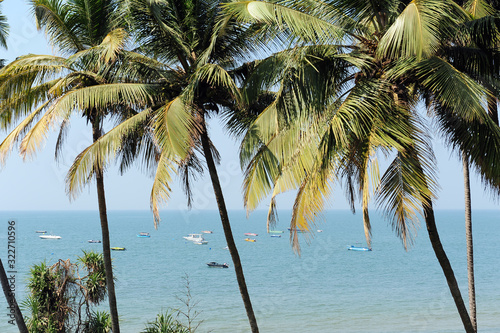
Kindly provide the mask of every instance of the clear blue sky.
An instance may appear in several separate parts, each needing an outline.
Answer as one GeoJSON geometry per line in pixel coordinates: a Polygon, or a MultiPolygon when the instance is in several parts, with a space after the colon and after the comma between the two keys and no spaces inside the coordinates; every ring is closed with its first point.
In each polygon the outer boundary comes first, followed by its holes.
{"type": "MultiPolygon", "coordinates": [[[[74,157],[91,142],[90,130],[81,119],[72,119],[72,125],[62,160],[58,163],[54,161],[55,132],[51,133],[44,148],[33,161],[23,162],[18,156],[17,151],[13,151],[8,160],[6,166],[0,169],[0,210],[97,210],[97,202],[94,186],[88,187],[75,201],[70,202],[65,193],[64,177],[74,157]]],[[[18,56],[30,53],[39,54],[50,54],[54,52],[48,45],[44,35],[37,31],[26,1],[14,0],[5,0],[2,4],[2,11],[8,18],[11,29],[7,50],[0,50],[0,58],[11,61],[18,56]]],[[[125,176],[120,176],[116,168],[110,168],[106,175],[105,183],[108,209],[134,209],[145,210],[149,209],[149,195],[152,182],[137,169],[132,169],[125,176]]],[[[219,172],[225,193],[226,202],[229,209],[243,209],[241,190],[242,174],[239,166],[238,151],[238,144],[224,133],[217,121],[211,123],[211,135],[222,156],[222,162],[219,172]]],[[[441,191],[435,205],[435,209],[463,209],[463,181],[461,167],[458,157],[444,149],[440,140],[435,139],[434,144],[438,162],[441,191]]],[[[195,183],[194,194],[194,209],[217,209],[208,176],[195,183]]],[[[483,190],[477,176],[473,175],[472,180],[473,209],[498,209],[498,205],[483,190]]],[[[177,179],[174,184],[172,197],[166,209],[186,209],[186,201],[177,179]]],[[[334,199],[329,207],[335,209],[348,209],[341,188],[334,193],[334,199]]],[[[280,209],[291,209],[293,195],[286,195],[278,203],[280,209]]],[[[0,141],[5,138],[6,132],[0,132],[0,141]]],[[[259,207],[266,209],[267,201],[259,207]]]]}

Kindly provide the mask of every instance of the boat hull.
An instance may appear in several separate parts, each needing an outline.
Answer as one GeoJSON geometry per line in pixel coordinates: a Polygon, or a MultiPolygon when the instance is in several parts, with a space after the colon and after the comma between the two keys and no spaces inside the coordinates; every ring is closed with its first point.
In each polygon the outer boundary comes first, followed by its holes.
{"type": "Polygon", "coordinates": [[[207,263],[208,268],[209,267],[220,268],[229,268],[229,267],[226,263],[222,264],[221,264],[214,262],[209,262],[211,263],[207,263]]]}
{"type": "Polygon", "coordinates": [[[42,239],[61,239],[61,236],[47,235],[40,235],[42,236],[38,236],[42,239]]]}
{"type": "Polygon", "coordinates": [[[372,251],[372,249],[367,247],[360,247],[352,246],[348,248],[348,250],[355,251],[372,251]]]}

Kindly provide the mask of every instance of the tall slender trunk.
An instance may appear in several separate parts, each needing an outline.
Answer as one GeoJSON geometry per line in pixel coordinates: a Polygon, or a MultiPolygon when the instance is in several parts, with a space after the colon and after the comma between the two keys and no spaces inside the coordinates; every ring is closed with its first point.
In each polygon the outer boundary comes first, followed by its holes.
{"type": "Polygon", "coordinates": [[[435,222],[434,210],[430,198],[425,198],[423,204],[424,216],[426,223],[427,229],[432,247],[445,276],[451,293],[458,311],[466,332],[469,333],[475,333],[475,331],[468,313],[452,268],[441,242],[439,236],[435,222]]]}
{"type": "Polygon", "coordinates": [[[7,309],[14,309],[14,316],[20,333],[29,333],[27,328],[23,317],[16,300],[14,293],[11,291],[6,273],[1,258],[0,260],[0,280],[4,294],[6,298],[8,306],[7,309]]]}
{"type": "Polygon", "coordinates": [[[233,263],[239,288],[247,314],[251,329],[251,332],[255,333],[259,332],[258,327],[247,288],[243,271],[239,255],[234,240],[225,203],[216,168],[210,148],[210,143],[205,124],[203,119],[201,139],[203,150],[210,175],[220,215],[227,244],[233,263]]]}
{"type": "MultiPolygon", "coordinates": [[[[116,298],[112,268],[109,233],[105,196],[103,171],[100,167],[95,170],[96,177],[97,193],[102,236],[103,258],[104,260],[105,270],[107,291],[109,303],[111,320],[112,322],[112,332],[116,333],[120,332],[116,298]]],[[[93,138],[94,142],[98,140],[101,135],[101,131],[96,121],[93,125],[93,138]]]]}
{"type": "Polygon", "coordinates": [[[468,160],[465,154],[462,154],[462,158],[464,179],[464,188],[465,210],[465,223],[467,251],[468,284],[469,296],[469,310],[470,318],[474,329],[477,333],[476,308],[475,286],[474,275],[473,243],[471,211],[471,203],[470,184],[468,160]]]}

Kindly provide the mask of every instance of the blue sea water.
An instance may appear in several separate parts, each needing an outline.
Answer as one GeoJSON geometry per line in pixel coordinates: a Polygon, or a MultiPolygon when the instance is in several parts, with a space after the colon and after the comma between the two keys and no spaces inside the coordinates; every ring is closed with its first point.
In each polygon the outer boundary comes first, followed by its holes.
{"type": "MultiPolygon", "coordinates": [[[[407,252],[384,219],[372,216],[373,232],[372,252],[347,251],[348,245],[365,244],[361,214],[353,215],[347,211],[329,211],[324,213],[324,220],[314,228],[325,230],[308,239],[301,235],[302,254],[298,256],[293,253],[286,231],[280,239],[266,234],[266,212],[256,211],[247,220],[245,211],[231,211],[230,216],[234,236],[239,250],[249,291],[261,332],[364,332],[368,333],[431,332],[442,333],[463,332],[463,328],[443,275],[430,245],[424,225],[420,229],[413,246],[407,252]],[[245,242],[244,232],[258,233],[255,243],[245,242]]],[[[185,297],[185,277],[187,277],[200,319],[204,320],[197,332],[233,333],[250,331],[231,261],[217,211],[164,211],[158,231],[154,229],[151,213],[146,211],[109,211],[111,246],[126,247],[126,252],[113,251],[118,307],[123,333],[140,332],[147,321],[153,320],[158,312],[183,306],[179,299],[185,297]],[[213,229],[213,234],[204,235],[209,244],[198,245],[185,241],[181,236],[213,229]],[[206,262],[228,262],[230,269],[207,268],[206,262]],[[138,232],[150,232],[151,238],[136,238],[138,232]]],[[[88,244],[88,239],[100,239],[99,213],[88,211],[0,212],[0,257],[6,266],[7,258],[7,220],[16,220],[16,294],[20,303],[25,296],[26,279],[31,265],[45,261],[55,263],[59,258],[75,260],[85,249],[101,250],[101,244],[88,244]],[[41,240],[34,230],[46,230],[63,238],[59,240],[41,240]]],[[[478,328],[483,333],[500,332],[500,233],[498,211],[475,211],[473,215],[478,328]]],[[[467,295],[467,282],[464,221],[462,211],[437,211],[436,216],[438,229],[465,299],[467,295]]],[[[6,299],[0,297],[0,332],[16,332],[16,328],[8,323],[6,299]]],[[[284,211],[276,229],[286,230],[290,215],[284,211]]]]}

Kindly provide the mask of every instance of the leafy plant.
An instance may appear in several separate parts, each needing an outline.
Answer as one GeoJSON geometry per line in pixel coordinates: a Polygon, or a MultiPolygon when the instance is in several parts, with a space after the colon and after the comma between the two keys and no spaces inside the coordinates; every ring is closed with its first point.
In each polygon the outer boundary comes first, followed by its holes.
{"type": "Polygon", "coordinates": [[[161,313],[157,315],[156,319],[152,322],[148,322],[145,329],[140,333],[190,333],[190,330],[176,319],[172,313],[167,312],[161,313]]]}
{"type": "Polygon", "coordinates": [[[102,312],[94,312],[90,309],[105,299],[106,293],[106,281],[104,273],[104,265],[103,254],[84,251],[84,255],[77,260],[80,265],[71,263],[69,259],[65,260],[61,259],[50,267],[44,262],[38,265],[34,265],[30,272],[28,287],[30,295],[22,305],[32,313],[26,322],[30,332],[55,332],[80,331],[97,333],[110,331],[111,321],[109,314],[102,312]]]}

